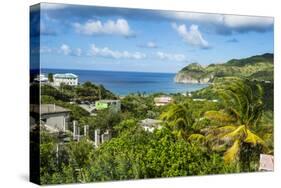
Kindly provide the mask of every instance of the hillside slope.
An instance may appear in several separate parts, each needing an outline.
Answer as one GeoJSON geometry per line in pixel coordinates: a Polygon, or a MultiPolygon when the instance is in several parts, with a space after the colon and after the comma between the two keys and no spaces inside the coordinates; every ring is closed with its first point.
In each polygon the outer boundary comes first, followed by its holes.
{"type": "Polygon", "coordinates": [[[255,80],[273,81],[273,63],[274,55],[269,53],[265,53],[267,54],[253,56],[251,57],[240,59],[232,59],[225,63],[221,64],[211,64],[206,67],[204,67],[197,63],[192,63],[185,67],[176,74],[174,81],[180,83],[209,83],[213,81],[217,77],[233,76],[246,77],[255,80]]]}

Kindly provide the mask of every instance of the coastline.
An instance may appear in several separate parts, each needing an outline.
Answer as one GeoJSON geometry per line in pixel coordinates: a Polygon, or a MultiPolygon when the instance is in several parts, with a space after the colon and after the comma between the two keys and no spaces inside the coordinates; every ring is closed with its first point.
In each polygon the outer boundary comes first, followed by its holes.
{"type": "Polygon", "coordinates": [[[128,72],[108,71],[86,70],[57,69],[42,69],[41,73],[45,74],[47,76],[48,73],[71,73],[76,74],[79,78],[79,83],[82,84],[89,81],[97,85],[103,85],[107,89],[119,96],[126,96],[132,93],[138,93],[146,95],[146,94],[161,93],[171,94],[180,93],[185,93],[194,91],[199,90],[203,88],[208,87],[209,84],[201,83],[176,83],[174,80],[175,73],[162,73],[140,72],[128,72]]]}

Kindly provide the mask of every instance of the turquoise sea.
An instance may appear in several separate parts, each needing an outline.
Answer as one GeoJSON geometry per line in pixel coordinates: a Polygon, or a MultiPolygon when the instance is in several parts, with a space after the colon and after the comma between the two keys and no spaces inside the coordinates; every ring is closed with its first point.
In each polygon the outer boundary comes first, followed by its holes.
{"type": "Polygon", "coordinates": [[[118,95],[122,96],[131,93],[137,93],[137,92],[149,94],[158,92],[171,93],[183,93],[198,90],[208,86],[207,84],[183,84],[175,83],[173,79],[174,79],[175,73],[159,73],[137,72],[132,72],[110,71],[83,70],[52,69],[42,69],[41,73],[45,74],[52,73],[71,73],[76,74],[79,78],[79,83],[83,83],[87,81],[91,81],[95,84],[101,84],[107,89],[113,92],[118,95]]]}

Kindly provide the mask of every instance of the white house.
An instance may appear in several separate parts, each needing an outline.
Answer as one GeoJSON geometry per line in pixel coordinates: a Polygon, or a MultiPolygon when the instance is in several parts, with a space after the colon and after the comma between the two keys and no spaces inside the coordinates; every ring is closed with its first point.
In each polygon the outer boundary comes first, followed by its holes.
{"type": "Polygon", "coordinates": [[[70,110],[64,108],[60,106],[53,104],[41,104],[40,109],[40,123],[42,127],[51,132],[58,132],[62,131],[65,132],[68,128],[68,123],[70,110]]]}
{"type": "Polygon", "coordinates": [[[163,121],[154,119],[146,118],[148,119],[144,119],[140,121],[140,125],[142,126],[145,131],[152,132],[156,129],[160,129],[162,128],[161,124],[162,122],[163,121]]]}
{"type": "Polygon", "coordinates": [[[154,102],[156,106],[163,106],[168,104],[174,100],[170,97],[168,96],[159,96],[161,97],[156,97],[154,98],[154,102]]]}
{"type": "Polygon", "coordinates": [[[41,75],[37,75],[37,76],[34,80],[34,81],[42,83],[47,83],[48,82],[48,78],[43,74],[39,74],[41,75]]]}
{"type": "Polygon", "coordinates": [[[53,77],[53,85],[56,86],[60,86],[62,84],[73,86],[77,86],[78,84],[78,76],[74,74],[70,73],[66,73],[64,74],[54,74],[53,77]]]}

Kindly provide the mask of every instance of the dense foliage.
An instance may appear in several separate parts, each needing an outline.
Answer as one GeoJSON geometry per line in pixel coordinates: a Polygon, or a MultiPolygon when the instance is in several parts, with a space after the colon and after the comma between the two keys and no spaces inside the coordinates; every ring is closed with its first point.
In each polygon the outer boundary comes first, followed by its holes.
{"type": "Polygon", "coordinates": [[[140,94],[131,94],[126,96],[121,100],[122,110],[123,112],[128,113],[132,116],[138,119],[151,118],[156,118],[159,116],[161,109],[161,108],[156,107],[154,104],[154,97],[161,95],[162,94],[154,94],[147,96],[140,94]]]}
{"type": "Polygon", "coordinates": [[[207,78],[211,83],[218,77],[234,76],[250,78],[254,80],[267,81],[273,81],[273,54],[267,54],[269,53],[261,55],[253,56],[248,58],[240,59],[233,59],[225,63],[221,64],[211,64],[206,67],[202,67],[200,64],[194,63],[190,64],[179,71],[178,76],[181,75],[180,77],[185,78],[196,80],[201,80],[207,78]]]}
{"type": "MultiPolygon", "coordinates": [[[[94,117],[76,104],[82,101],[94,101],[99,98],[110,99],[118,98],[102,87],[90,83],[86,83],[77,87],[63,86],[56,88],[46,85],[41,87],[41,103],[56,104],[71,110],[71,120],[78,120],[80,126],[89,125],[89,136],[77,142],[71,138],[69,142],[62,141],[59,135],[51,134],[45,131],[41,131],[40,144],[41,166],[40,171],[42,184],[49,184],[117,180],[198,175],[217,174],[258,171],[260,153],[273,154],[273,83],[238,77],[216,78],[212,84],[201,90],[192,93],[188,96],[177,94],[169,94],[174,99],[169,105],[157,107],[154,103],[154,98],[163,94],[158,93],[150,95],[138,94],[131,94],[121,98],[121,111],[116,112],[109,109],[98,111],[94,117]],[[112,133],[112,138],[98,147],[94,147],[94,131],[97,127],[103,132],[109,129],[112,133]],[[146,118],[162,120],[161,127],[151,132],[144,130],[139,121],[146,118]]],[[[245,67],[235,60],[231,60],[227,66],[245,67]]],[[[257,65],[250,58],[242,61],[249,66],[257,65]]],[[[261,57],[254,57],[262,62],[266,61],[261,57]]],[[[202,69],[193,63],[193,69],[202,69]]],[[[264,55],[267,60],[269,55],[264,55]]]]}
{"type": "Polygon", "coordinates": [[[41,88],[41,95],[45,95],[50,96],[57,100],[60,100],[65,102],[74,101],[78,102],[78,103],[82,101],[87,101],[92,102],[99,99],[116,99],[116,97],[113,93],[106,89],[105,89],[103,85],[97,85],[93,84],[90,82],[86,82],[81,85],[79,85],[76,87],[66,85],[62,84],[58,87],[56,88],[49,85],[42,85],[41,88]]]}
{"type": "Polygon", "coordinates": [[[72,141],[62,146],[58,152],[56,151],[57,145],[54,138],[50,138],[46,139],[44,133],[41,133],[41,136],[44,141],[41,145],[40,149],[41,159],[41,180],[42,184],[57,183],[82,182],[131,179],[180,176],[197,175],[203,175],[207,174],[235,172],[235,167],[231,165],[225,165],[222,158],[219,153],[209,152],[207,147],[198,144],[185,141],[174,136],[169,129],[164,128],[153,133],[146,132],[140,128],[135,120],[125,120],[121,126],[125,126],[121,132],[116,137],[105,143],[100,147],[96,149],[86,139],[79,142],[72,141]]]}

